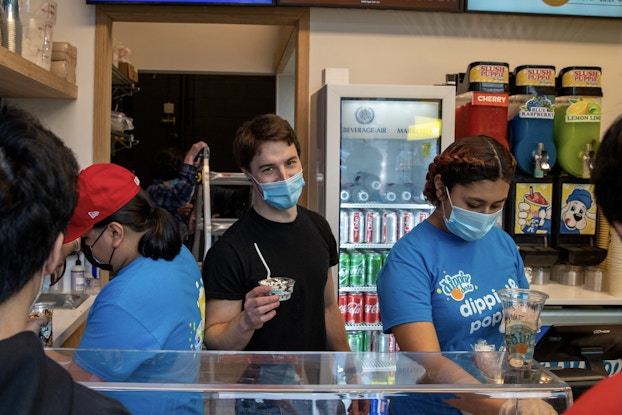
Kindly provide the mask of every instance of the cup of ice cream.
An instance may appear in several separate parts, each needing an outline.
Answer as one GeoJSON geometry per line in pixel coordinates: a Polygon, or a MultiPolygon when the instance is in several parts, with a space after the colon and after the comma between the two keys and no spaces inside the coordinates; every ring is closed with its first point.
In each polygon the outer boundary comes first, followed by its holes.
{"type": "Polygon", "coordinates": [[[271,287],[271,295],[279,295],[280,301],[284,301],[290,299],[293,292],[295,281],[294,279],[285,277],[278,277],[276,276],[274,277],[267,278],[259,281],[259,284],[263,286],[267,286],[271,287]]]}

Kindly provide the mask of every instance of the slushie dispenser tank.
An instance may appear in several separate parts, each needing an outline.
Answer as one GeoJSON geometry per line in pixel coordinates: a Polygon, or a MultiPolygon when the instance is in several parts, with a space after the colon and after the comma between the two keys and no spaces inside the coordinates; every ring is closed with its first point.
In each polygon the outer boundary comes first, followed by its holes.
{"type": "Polygon", "coordinates": [[[490,62],[474,62],[469,65],[466,73],[447,75],[446,79],[450,82],[455,82],[456,88],[456,127],[455,134],[456,140],[467,136],[486,135],[494,138],[509,148],[507,137],[507,123],[509,88],[509,67],[508,63],[490,62]]]}
{"type": "Polygon", "coordinates": [[[556,101],[554,135],[558,153],[558,162],[563,170],[574,177],[583,178],[589,178],[589,173],[594,155],[600,142],[601,102],[602,93],[601,86],[601,67],[582,67],[576,66],[561,69],[557,78],[558,96],[556,101]]]}
{"type": "Polygon", "coordinates": [[[556,163],[557,155],[553,133],[554,126],[555,88],[555,66],[525,65],[516,68],[511,78],[511,93],[509,98],[508,121],[508,136],[512,153],[516,159],[519,170],[524,174],[539,178],[544,177],[556,163]]]}

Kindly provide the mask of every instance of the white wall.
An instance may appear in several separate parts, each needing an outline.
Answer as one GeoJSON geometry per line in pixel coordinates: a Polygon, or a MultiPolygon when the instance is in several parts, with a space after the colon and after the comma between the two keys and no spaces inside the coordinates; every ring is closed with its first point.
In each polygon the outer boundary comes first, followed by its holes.
{"type": "Polygon", "coordinates": [[[67,41],[78,48],[76,73],[78,89],[78,98],[74,100],[50,99],[11,99],[7,101],[32,111],[46,125],[64,141],[75,152],[81,167],[86,167],[93,163],[93,137],[94,79],[95,6],[88,5],[83,1],[58,0],[57,21],[52,37],[56,41],[67,41]]]}
{"type": "Polygon", "coordinates": [[[469,63],[479,61],[508,62],[512,71],[517,66],[527,64],[555,65],[558,71],[563,67],[582,65],[603,67],[602,85],[604,93],[602,127],[609,125],[622,110],[622,21],[613,19],[573,18],[479,14],[463,14],[367,10],[311,9],[310,91],[315,93],[321,86],[321,70],[327,67],[350,68],[350,83],[369,84],[428,84],[442,83],[446,73],[465,72],[469,63]]]}
{"type": "MultiPolygon", "coordinates": [[[[321,87],[321,70],[327,67],[350,68],[350,83],[391,84],[433,84],[443,82],[445,73],[464,72],[470,62],[486,60],[508,62],[511,69],[523,64],[551,64],[560,69],[567,66],[580,65],[601,66],[603,70],[603,131],[622,111],[622,27],[621,20],[607,19],[465,14],[316,8],[311,11],[310,64],[310,93],[321,87]]],[[[79,1],[59,1],[57,23],[54,34],[54,40],[68,41],[78,47],[77,83],[79,88],[78,100],[11,100],[33,111],[76,152],[80,165],[85,167],[92,163],[94,44],[94,23],[95,7],[79,1]]],[[[145,42],[137,49],[131,43],[145,35],[138,33],[124,33],[123,40],[141,60],[157,57],[176,65],[189,64],[196,71],[214,62],[214,55],[195,51],[185,56],[175,56],[174,60],[168,59],[157,42],[145,42]]],[[[240,60],[238,49],[230,45],[218,59],[221,68],[240,60]]],[[[224,42],[226,38],[220,37],[217,41],[224,42]]],[[[197,27],[189,25],[193,32],[197,27]]]]}

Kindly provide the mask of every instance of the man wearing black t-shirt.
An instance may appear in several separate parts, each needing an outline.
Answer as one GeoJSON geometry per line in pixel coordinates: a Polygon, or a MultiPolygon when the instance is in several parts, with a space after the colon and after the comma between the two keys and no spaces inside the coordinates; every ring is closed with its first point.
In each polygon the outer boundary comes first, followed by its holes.
{"type": "MultiPolygon", "coordinates": [[[[257,117],[241,126],[234,142],[234,152],[238,166],[253,184],[253,207],[234,223],[207,253],[203,265],[203,276],[207,298],[205,343],[208,349],[262,351],[350,351],[343,320],[337,304],[330,268],[338,263],[338,253],[335,239],[326,220],[319,215],[296,204],[304,186],[299,143],[295,134],[288,122],[272,113],[257,117]],[[279,295],[270,295],[270,287],[259,285],[259,281],[269,276],[294,278],[295,282],[291,299],[279,301],[279,295]]],[[[296,383],[300,374],[271,365],[263,365],[259,367],[249,367],[247,375],[264,383],[296,383]]],[[[238,402],[238,412],[251,413],[262,408],[244,407],[244,402],[238,402]]]]}

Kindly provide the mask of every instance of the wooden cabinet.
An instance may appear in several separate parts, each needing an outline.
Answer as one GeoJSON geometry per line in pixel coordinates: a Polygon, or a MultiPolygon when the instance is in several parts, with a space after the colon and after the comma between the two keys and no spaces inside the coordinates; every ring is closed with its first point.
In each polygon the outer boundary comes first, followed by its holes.
{"type": "Polygon", "coordinates": [[[78,86],[51,73],[35,64],[3,47],[0,47],[0,97],[11,98],[53,98],[76,99],[78,92],[78,86]]]}

